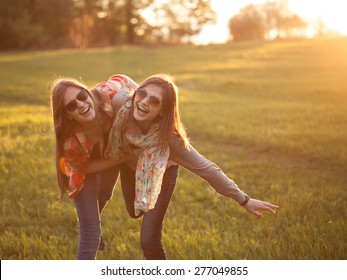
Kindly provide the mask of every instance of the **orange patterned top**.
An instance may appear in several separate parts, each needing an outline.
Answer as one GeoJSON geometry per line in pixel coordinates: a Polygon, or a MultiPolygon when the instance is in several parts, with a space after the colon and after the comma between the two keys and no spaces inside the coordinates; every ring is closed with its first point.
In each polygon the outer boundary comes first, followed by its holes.
{"type": "MultiPolygon", "coordinates": [[[[64,174],[68,176],[69,187],[68,194],[70,198],[74,198],[80,192],[84,185],[84,181],[88,167],[93,147],[92,141],[86,137],[85,133],[80,129],[76,128],[73,134],[65,139],[63,145],[63,156],[60,160],[60,168],[64,174]]],[[[134,82],[131,79],[124,75],[117,74],[112,76],[105,82],[98,83],[95,87],[101,94],[102,102],[99,109],[103,110],[110,119],[113,119],[114,115],[114,110],[112,104],[112,97],[121,89],[129,87],[133,87],[134,82]]]]}

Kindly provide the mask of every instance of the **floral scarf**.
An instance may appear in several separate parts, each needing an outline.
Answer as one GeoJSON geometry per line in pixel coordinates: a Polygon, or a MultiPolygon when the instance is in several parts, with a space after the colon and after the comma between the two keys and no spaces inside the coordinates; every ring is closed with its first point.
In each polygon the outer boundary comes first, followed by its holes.
{"type": "Polygon", "coordinates": [[[130,109],[127,104],[120,109],[109,133],[108,147],[105,152],[105,158],[116,158],[126,154],[132,153],[129,143],[145,150],[143,152],[139,157],[136,168],[135,202],[134,203],[135,215],[138,216],[142,211],[145,212],[154,208],[160,192],[162,183],[163,176],[167,166],[170,150],[168,146],[161,150],[158,145],[158,136],[159,124],[154,123],[147,134],[143,135],[138,127],[133,125],[128,127],[124,136],[121,133],[121,124],[125,121],[130,109]]]}

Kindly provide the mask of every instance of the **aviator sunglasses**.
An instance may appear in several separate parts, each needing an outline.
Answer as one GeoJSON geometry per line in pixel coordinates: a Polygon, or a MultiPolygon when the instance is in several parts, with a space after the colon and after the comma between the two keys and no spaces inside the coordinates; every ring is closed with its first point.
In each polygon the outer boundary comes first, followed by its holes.
{"type": "Polygon", "coordinates": [[[86,89],[82,89],[77,95],[76,99],[71,101],[65,105],[66,110],[70,112],[74,112],[76,110],[77,106],[77,102],[76,100],[82,101],[86,101],[89,95],[87,90],[86,89]]]}
{"type": "Polygon", "coordinates": [[[135,96],[141,101],[147,97],[148,95],[149,97],[149,105],[154,106],[152,107],[157,107],[161,104],[161,100],[158,98],[154,96],[149,95],[147,91],[143,88],[138,88],[135,92],[135,96]]]}

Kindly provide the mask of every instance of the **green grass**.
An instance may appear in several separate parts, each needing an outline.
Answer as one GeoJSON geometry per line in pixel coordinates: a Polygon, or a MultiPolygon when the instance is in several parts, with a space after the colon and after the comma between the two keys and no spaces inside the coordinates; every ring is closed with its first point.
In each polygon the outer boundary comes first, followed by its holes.
{"type": "MultiPolygon", "coordinates": [[[[57,201],[59,193],[54,170],[54,142],[48,92],[50,81],[57,76],[81,77],[90,87],[116,73],[125,73],[138,82],[150,75],[160,72],[170,73],[175,77],[180,90],[180,110],[194,147],[217,164],[245,191],[253,197],[270,201],[279,204],[281,208],[276,215],[267,214],[265,219],[259,219],[249,214],[236,203],[217,194],[200,178],[182,169],[164,224],[163,242],[169,259],[347,259],[347,253],[347,83],[347,38],[342,39],[267,43],[251,43],[227,45],[163,47],[153,48],[127,47],[84,50],[66,50],[35,52],[0,53],[0,259],[74,259],[78,248],[78,233],[75,209],[71,200],[57,201]]],[[[109,245],[107,250],[98,254],[98,259],[144,259],[139,244],[140,221],[127,216],[119,184],[103,214],[103,234],[109,245]]]]}

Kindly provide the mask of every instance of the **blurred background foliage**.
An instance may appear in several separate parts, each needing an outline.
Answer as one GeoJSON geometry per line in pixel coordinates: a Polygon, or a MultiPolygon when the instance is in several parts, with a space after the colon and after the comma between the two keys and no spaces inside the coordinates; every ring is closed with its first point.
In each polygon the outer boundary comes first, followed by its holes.
{"type": "MultiPolygon", "coordinates": [[[[0,50],[47,49],[68,48],[73,47],[82,48],[111,46],[123,44],[174,44],[191,43],[194,37],[201,32],[204,25],[216,21],[216,13],[211,7],[211,0],[143,0],[139,1],[131,0],[0,0],[0,50]]],[[[246,6],[230,19],[229,24],[230,39],[235,41],[256,40],[268,40],[291,37],[299,37],[304,35],[305,23],[299,16],[289,10],[286,0],[255,5],[251,4],[246,6]]]]}

